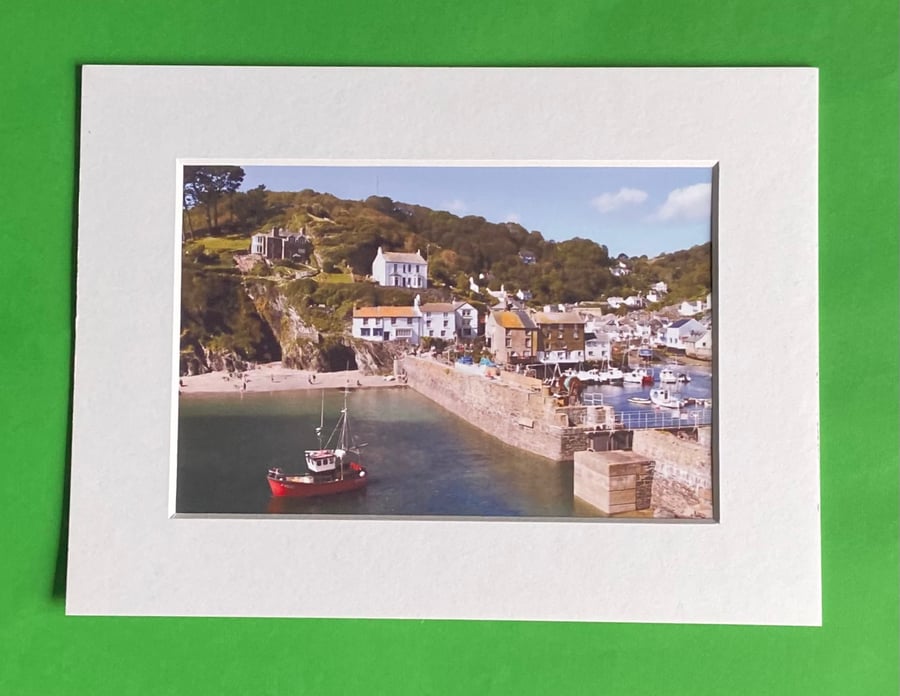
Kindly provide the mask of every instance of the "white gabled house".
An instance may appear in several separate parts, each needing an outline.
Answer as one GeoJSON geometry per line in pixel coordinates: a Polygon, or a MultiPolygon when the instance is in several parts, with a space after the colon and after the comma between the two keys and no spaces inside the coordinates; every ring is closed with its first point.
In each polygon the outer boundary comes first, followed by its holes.
{"type": "Polygon", "coordinates": [[[456,313],[454,305],[449,303],[427,303],[419,305],[417,296],[414,308],[419,310],[422,325],[420,332],[422,337],[440,338],[446,341],[455,340],[457,331],[456,320],[456,313]]]}
{"type": "Polygon", "coordinates": [[[372,266],[372,278],[380,285],[385,286],[423,289],[427,288],[428,271],[427,263],[418,250],[414,253],[400,252],[385,252],[379,247],[372,266]]]}
{"type": "Polygon", "coordinates": [[[457,336],[463,340],[471,339],[477,337],[479,333],[479,317],[477,309],[468,302],[455,302],[453,306],[456,317],[456,324],[457,336]]]}
{"type": "Polygon", "coordinates": [[[685,339],[701,336],[707,332],[707,328],[704,325],[692,318],[684,318],[671,323],[665,328],[665,335],[664,344],[667,349],[682,351],[686,349],[685,339]]]}
{"type": "Polygon", "coordinates": [[[707,330],[702,335],[693,335],[684,339],[685,347],[685,354],[690,357],[695,357],[701,359],[712,360],[712,330],[707,330]]]}
{"type": "Polygon", "coordinates": [[[690,317],[703,312],[705,308],[703,300],[698,300],[694,302],[686,301],[682,302],[678,310],[680,315],[686,317],[690,317]]]}

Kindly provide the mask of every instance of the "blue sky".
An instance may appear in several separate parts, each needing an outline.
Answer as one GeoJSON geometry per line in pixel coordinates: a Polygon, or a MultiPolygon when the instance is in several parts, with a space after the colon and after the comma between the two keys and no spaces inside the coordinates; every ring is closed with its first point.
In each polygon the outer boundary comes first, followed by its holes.
{"type": "Polygon", "coordinates": [[[266,166],[243,166],[246,173],[242,191],[263,184],[271,191],[299,191],[307,188],[348,199],[362,200],[375,194],[460,215],[477,215],[493,222],[516,221],[529,230],[539,230],[546,239],[561,241],[575,237],[588,238],[607,246],[611,254],[645,255],[653,256],[709,241],[711,169],[704,167],[510,167],[483,166],[455,167],[427,166],[266,166]]]}

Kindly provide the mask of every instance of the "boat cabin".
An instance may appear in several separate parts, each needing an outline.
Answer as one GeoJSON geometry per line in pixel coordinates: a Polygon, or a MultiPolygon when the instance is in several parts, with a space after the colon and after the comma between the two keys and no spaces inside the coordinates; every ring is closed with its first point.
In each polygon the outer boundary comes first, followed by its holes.
{"type": "Polygon", "coordinates": [[[312,471],[317,473],[335,470],[337,462],[337,457],[334,450],[318,450],[314,451],[306,451],[306,463],[308,468],[312,471]]]}

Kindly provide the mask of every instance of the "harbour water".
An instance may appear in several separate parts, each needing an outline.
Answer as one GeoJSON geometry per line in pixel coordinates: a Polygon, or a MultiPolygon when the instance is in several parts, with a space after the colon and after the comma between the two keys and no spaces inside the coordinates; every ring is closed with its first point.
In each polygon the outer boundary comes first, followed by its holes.
{"type": "MultiPolygon", "coordinates": [[[[351,430],[357,443],[364,443],[362,460],[372,476],[366,489],[332,496],[304,499],[272,498],[265,476],[269,467],[280,467],[288,472],[302,469],[303,450],[318,447],[314,429],[319,425],[321,392],[308,391],[191,396],[180,400],[179,417],[176,509],[178,513],[427,516],[570,517],[601,517],[601,512],[574,499],[572,463],[555,463],[506,445],[446,411],[410,388],[355,390],[348,395],[351,430]]],[[[631,412],[642,408],[627,402],[629,396],[647,394],[647,387],[601,387],[605,402],[631,412]]],[[[687,368],[693,380],[682,390],[690,396],[709,398],[709,370],[687,368]]],[[[337,419],[344,398],[340,392],[330,391],[325,394],[325,434],[337,419]]]]}

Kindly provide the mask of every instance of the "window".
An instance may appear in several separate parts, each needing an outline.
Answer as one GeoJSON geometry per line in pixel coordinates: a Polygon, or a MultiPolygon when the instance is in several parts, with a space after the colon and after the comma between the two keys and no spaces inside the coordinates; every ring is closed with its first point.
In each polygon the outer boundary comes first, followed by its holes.
{"type": "Polygon", "coordinates": [[[407,325],[412,325],[413,322],[411,317],[409,318],[407,318],[407,325]]]}
{"type": "Polygon", "coordinates": [[[427,319],[426,322],[426,327],[430,327],[432,322],[431,323],[431,319],[427,319]]]}
{"type": "Polygon", "coordinates": [[[396,325],[397,321],[397,319],[396,317],[392,317],[391,320],[391,325],[396,325]]]}
{"type": "Polygon", "coordinates": [[[434,336],[434,330],[429,330],[428,335],[432,337],[434,336]]]}
{"type": "Polygon", "coordinates": [[[471,310],[467,309],[463,309],[462,313],[464,317],[469,317],[471,314],[471,310]]]}
{"type": "Polygon", "coordinates": [[[373,336],[381,336],[383,333],[383,329],[381,328],[374,328],[372,331],[373,336]]]}
{"type": "Polygon", "coordinates": [[[397,329],[395,333],[397,338],[407,338],[411,336],[411,329],[397,329]]]}
{"type": "Polygon", "coordinates": [[[446,332],[443,330],[440,331],[440,336],[443,337],[445,336],[446,332]]]}
{"type": "Polygon", "coordinates": [[[361,336],[370,336],[371,330],[372,329],[366,328],[362,328],[361,331],[361,336]]]}
{"type": "Polygon", "coordinates": [[[449,321],[448,320],[444,320],[443,322],[443,326],[446,327],[449,325],[449,321]]]}
{"type": "Polygon", "coordinates": [[[512,339],[511,335],[507,334],[505,342],[505,344],[507,348],[511,348],[512,343],[512,339]]]}
{"type": "Polygon", "coordinates": [[[363,318],[362,323],[363,325],[367,325],[369,320],[368,318],[363,318]]]}
{"type": "Polygon", "coordinates": [[[573,338],[577,339],[579,338],[578,334],[578,330],[576,327],[573,331],[573,338]]]}

